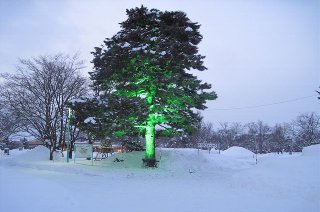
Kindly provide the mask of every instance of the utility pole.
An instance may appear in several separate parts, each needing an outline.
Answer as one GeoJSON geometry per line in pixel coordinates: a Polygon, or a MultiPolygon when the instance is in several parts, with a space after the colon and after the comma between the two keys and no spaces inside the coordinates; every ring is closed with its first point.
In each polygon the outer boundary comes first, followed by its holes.
{"type": "Polygon", "coordinates": [[[70,136],[71,132],[70,129],[71,113],[72,115],[71,110],[71,108],[68,108],[67,124],[66,129],[67,127],[66,131],[67,130],[66,134],[66,138],[67,152],[67,163],[69,162],[70,146],[71,140],[70,142],[71,138],[71,134],[70,136]]]}

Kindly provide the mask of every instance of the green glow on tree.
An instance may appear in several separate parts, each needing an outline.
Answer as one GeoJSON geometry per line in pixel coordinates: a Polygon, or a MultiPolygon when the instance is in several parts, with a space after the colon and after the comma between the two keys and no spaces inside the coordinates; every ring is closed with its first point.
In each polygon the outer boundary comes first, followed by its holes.
{"type": "Polygon", "coordinates": [[[146,159],[149,160],[154,160],[155,158],[155,137],[154,139],[155,133],[155,127],[154,125],[148,126],[150,125],[146,126],[146,131],[145,135],[146,139],[146,159]]]}

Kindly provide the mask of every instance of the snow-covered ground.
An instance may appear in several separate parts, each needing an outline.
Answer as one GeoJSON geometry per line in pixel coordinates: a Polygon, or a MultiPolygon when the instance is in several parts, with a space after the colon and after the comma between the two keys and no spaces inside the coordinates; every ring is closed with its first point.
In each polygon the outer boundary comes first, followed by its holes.
{"type": "Polygon", "coordinates": [[[233,147],[221,153],[190,149],[157,149],[157,155],[160,160],[159,167],[155,169],[142,167],[143,152],[119,153],[100,161],[95,161],[92,167],[90,161],[80,159],[75,162],[66,163],[64,159],[57,156],[58,159],[52,162],[47,160],[49,154],[47,148],[39,147],[33,150],[11,151],[9,156],[0,155],[0,212],[53,212],[122,211],[138,212],[169,211],[186,211],[199,212],[203,211],[234,212],[283,212],[304,211],[313,212],[320,211],[320,144],[305,148],[302,153],[280,155],[276,154],[257,155],[258,164],[253,153],[240,147],[233,147]],[[124,162],[114,162],[115,158],[122,160],[124,162]]]}

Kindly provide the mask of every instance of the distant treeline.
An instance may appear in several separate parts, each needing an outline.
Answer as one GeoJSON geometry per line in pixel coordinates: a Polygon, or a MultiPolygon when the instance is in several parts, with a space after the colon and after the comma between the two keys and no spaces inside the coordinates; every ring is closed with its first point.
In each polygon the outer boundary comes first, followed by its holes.
{"type": "Polygon", "coordinates": [[[300,115],[293,121],[289,123],[278,124],[271,126],[261,121],[253,122],[245,124],[224,122],[220,123],[217,129],[214,129],[213,124],[202,122],[192,136],[184,136],[169,138],[159,138],[157,144],[163,147],[185,147],[198,148],[198,143],[211,143],[215,144],[216,149],[223,150],[233,146],[238,146],[243,147],[257,153],[279,152],[301,152],[303,147],[320,143],[320,116],[315,113],[306,113],[300,115]]]}

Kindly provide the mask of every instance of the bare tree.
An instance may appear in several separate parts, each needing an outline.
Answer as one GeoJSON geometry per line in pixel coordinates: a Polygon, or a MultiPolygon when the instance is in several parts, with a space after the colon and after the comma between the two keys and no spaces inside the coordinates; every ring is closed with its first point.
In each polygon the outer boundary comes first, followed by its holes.
{"type": "Polygon", "coordinates": [[[258,141],[257,139],[258,144],[258,148],[260,153],[264,152],[263,151],[263,148],[264,144],[268,137],[269,132],[270,134],[271,128],[269,126],[261,121],[259,121],[257,122],[258,136],[258,141]]]}
{"type": "Polygon", "coordinates": [[[252,122],[245,124],[247,138],[248,142],[248,146],[249,146],[251,150],[255,151],[257,154],[257,144],[258,130],[256,124],[257,123],[252,122]]]}
{"type": "Polygon", "coordinates": [[[261,153],[264,151],[263,148],[264,145],[268,138],[269,133],[270,135],[271,128],[266,124],[261,121],[256,122],[258,123],[252,122],[247,124],[246,126],[248,130],[248,135],[250,139],[250,140],[254,141],[256,146],[255,149],[256,151],[261,153]]]}
{"type": "Polygon", "coordinates": [[[202,122],[199,123],[196,130],[193,134],[191,139],[193,142],[194,143],[211,143],[213,140],[213,127],[212,123],[206,123],[202,121],[202,122]]]}
{"type": "Polygon", "coordinates": [[[9,108],[19,119],[20,127],[25,131],[36,137],[44,142],[46,141],[45,145],[50,148],[50,160],[53,160],[53,153],[64,141],[66,129],[66,106],[67,102],[74,98],[79,98],[87,93],[86,79],[78,73],[83,67],[83,61],[79,60],[77,55],[71,57],[63,54],[58,54],[53,56],[41,56],[28,60],[20,60],[19,66],[16,74],[8,75],[10,74],[3,75],[5,82],[1,94],[9,108]]]}
{"type": "Polygon", "coordinates": [[[239,122],[234,122],[236,123],[232,123],[230,128],[229,130],[230,138],[233,146],[234,145],[241,146],[240,144],[241,140],[241,138],[244,132],[244,128],[243,127],[239,122]]]}
{"type": "Polygon", "coordinates": [[[287,152],[293,153],[291,152],[296,151],[300,151],[300,150],[294,141],[294,126],[292,122],[290,123],[284,123],[280,126],[282,126],[283,133],[285,138],[284,149],[287,152]]]}
{"type": "Polygon", "coordinates": [[[299,116],[297,118],[294,123],[295,125],[295,135],[297,143],[302,147],[320,143],[320,116],[313,112],[311,113],[306,113],[299,116]]]}
{"type": "Polygon", "coordinates": [[[227,122],[219,122],[219,128],[217,132],[218,138],[218,146],[219,152],[220,154],[220,150],[224,150],[229,148],[231,144],[229,129],[229,123],[227,122]]]}
{"type": "Polygon", "coordinates": [[[268,148],[268,152],[277,152],[278,154],[283,152],[286,148],[286,144],[288,140],[286,137],[286,128],[284,128],[284,125],[278,124],[275,125],[275,126],[271,128],[271,137],[269,141],[268,148]]]}
{"type": "MultiPolygon", "coordinates": [[[[7,142],[9,141],[9,137],[13,134],[17,132],[19,130],[18,123],[14,116],[7,106],[4,102],[2,98],[0,96],[0,143],[7,142]]],[[[0,88],[1,90],[1,86],[0,88]]]]}

